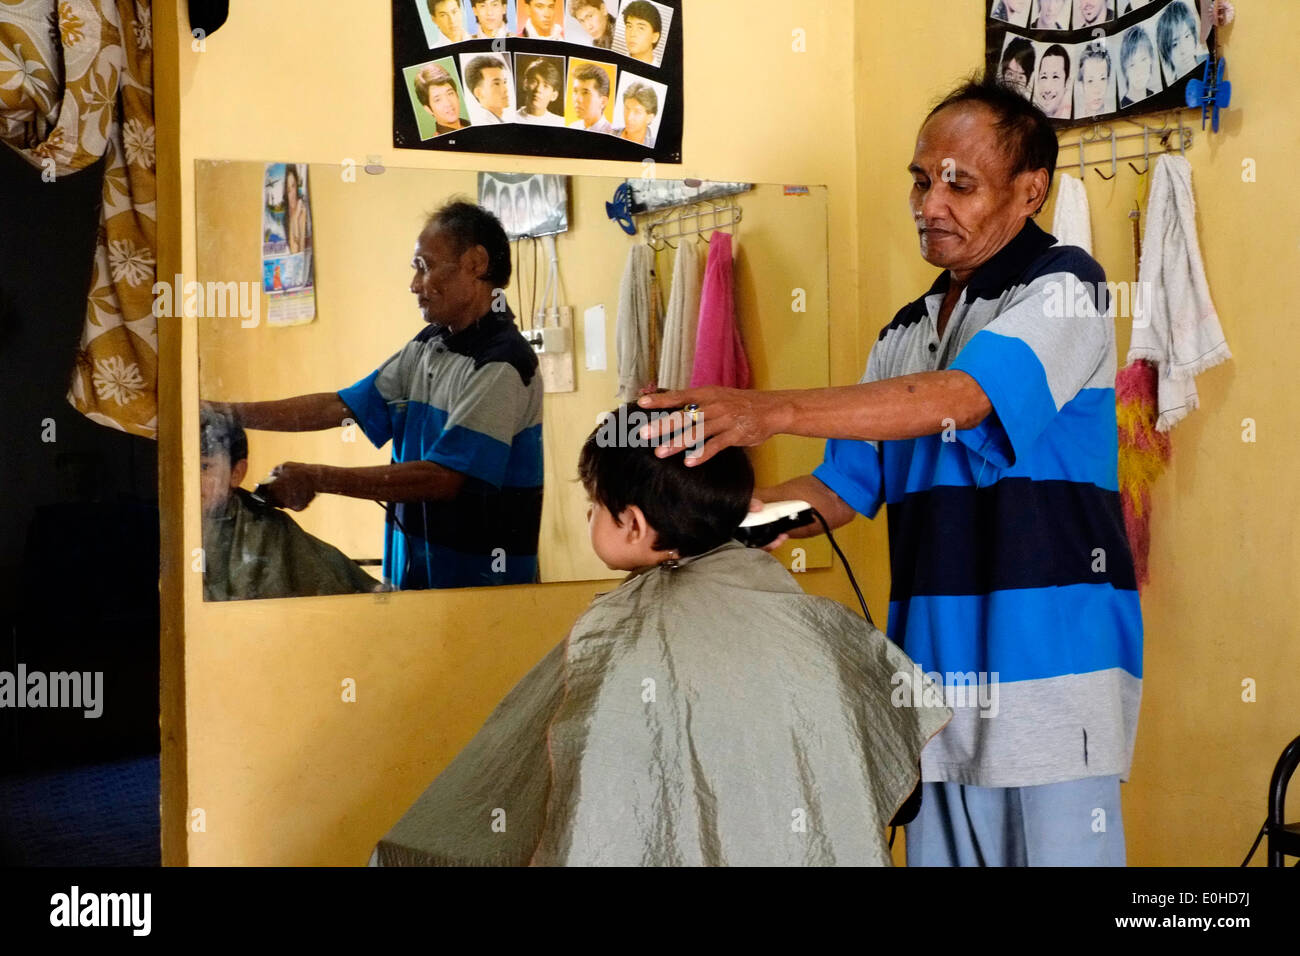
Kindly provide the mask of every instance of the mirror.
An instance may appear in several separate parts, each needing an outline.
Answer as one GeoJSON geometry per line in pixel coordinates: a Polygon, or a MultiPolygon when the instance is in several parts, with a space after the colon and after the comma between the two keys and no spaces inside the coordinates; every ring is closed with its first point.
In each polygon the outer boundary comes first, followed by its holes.
{"type": "MultiPolygon", "coordinates": [[[[198,316],[201,399],[206,403],[258,402],[345,389],[367,377],[427,326],[411,291],[414,248],[427,216],[451,197],[478,199],[478,171],[305,165],[309,214],[291,212],[296,243],[310,247],[315,315],[295,325],[270,323],[303,319],[299,306],[271,302],[262,285],[295,274],[294,264],[264,268],[268,163],[199,160],[196,171],[197,287],[176,291],[176,312],[198,316]]],[[[711,207],[679,207],[637,216],[638,236],[628,236],[605,210],[624,178],[567,177],[567,229],[553,238],[557,262],[554,301],[565,310],[557,321],[569,331],[548,340],[539,360],[547,389],[541,401],[542,503],[535,578],[540,583],[621,578],[598,560],[588,541],[586,494],[577,479],[578,452],[601,414],[618,407],[617,321],[622,280],[632,247],[645,244],[649,222],[711,207]]],[[[827,189],[757,184],[745,192],[713,201],[740,209],[740,221],[733,226],[735,311],[755,389],[810,388],[829,385],[827,189]]],[[[205,596],[211,600],[381,589],[387,510],[378,501],[321,493],[302,511],[268,511],[268,526],[255,536],[204,520],[205,596]]],[[[248,494],[283,461],[361,468],[391,463],[390,445],[376,449],[358,424],[317,431],[247,430],[247,471],[235,476],[205,455],[203,481],[219,497],[238,484],[248,494]]],[[[524,333],[547,322],[542,307],[551,266],[546,240],[524,238],[511,243],[513,272],[504,296],[524,333]]],[[[823,443],[784,435],[749,451],[760,486],[810,472],[821,460],[823,443]]],[[[655,241],[654,276],[660,303],[667,304],[678,243],[697,243],[701,262],[708,258],[709,215],[685,223],[686,237],[655,241]]],[[[789,544],[777,555],[793,570],[829,566],[829,545],[818,537],[789,544]]]]}

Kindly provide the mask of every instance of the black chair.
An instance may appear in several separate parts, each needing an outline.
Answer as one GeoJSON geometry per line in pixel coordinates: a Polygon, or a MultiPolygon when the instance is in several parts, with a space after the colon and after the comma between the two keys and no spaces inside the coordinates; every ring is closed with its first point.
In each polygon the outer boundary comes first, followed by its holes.
{"type": "Polygon", "coordinates": [[[1269,813],[1266,827],[1270,867],[1285,867],[1284,856],[1300,857],[1300,823],[1284,824],[1284,819],[1287,787],[1290,779],[1300,764],[1300,737],[1296,737],[1283,751],[1274,769],[1270,785],[1269,813]]]}

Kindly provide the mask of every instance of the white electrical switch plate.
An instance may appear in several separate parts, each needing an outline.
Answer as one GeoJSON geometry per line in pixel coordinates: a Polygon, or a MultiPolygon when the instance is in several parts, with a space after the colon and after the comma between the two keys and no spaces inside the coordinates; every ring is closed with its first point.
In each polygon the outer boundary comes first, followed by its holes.
{"type": "Polygon", "coordinates": [[[607,371],[606,324],[605,306],[598,305],[586,310],[584,314],[584,334],[586,354],[586,369],[590,371],[607,371]]]}

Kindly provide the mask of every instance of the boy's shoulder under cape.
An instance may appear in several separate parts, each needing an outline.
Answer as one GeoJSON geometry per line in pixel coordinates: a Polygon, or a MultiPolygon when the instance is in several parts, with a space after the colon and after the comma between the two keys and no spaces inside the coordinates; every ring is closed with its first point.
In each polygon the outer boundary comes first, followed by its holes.
{"type": "Polygon", "coordinates": [[[392,865],[890,865],[884,828],[918,781],[920,749],[951,717],[942,705],[892,706],[891,691],[903,679],[918,687],[926,678],[889,639],[837,602],[804,594],[792,576],[770,555],[732,543],[695,558],[639,572],[593,602],[571,631],[504,699],[478,733],[376,847],[371,863],[392,865]]]}
{"type": "Polygon", "coordinates": [[[261,504],[242,488],[235,488],[222,515],[203,519],[203,540],[205,555],[204,587],[206,600],[213,601],[342,594],[375,591],[381,584],[337,548],[303,530],[288,514],[269,505],[261,504]]]}

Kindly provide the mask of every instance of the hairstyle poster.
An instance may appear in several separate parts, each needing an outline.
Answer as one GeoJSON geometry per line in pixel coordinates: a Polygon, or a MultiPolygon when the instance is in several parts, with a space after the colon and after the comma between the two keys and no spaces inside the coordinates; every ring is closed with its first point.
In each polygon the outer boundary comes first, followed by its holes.
{"type": "Polygon", "coordinates": [[[262,234],[263,291],[268,300],[268,325],[296,325],[313,321],[315,308],[311,218],[306,163],[267,163],[264,176],[262,234]]]}
{"type": "Polygon", "coordinates": [[[480,172],[478,176],[478,203],[498,217],[511,241],[557,234],[568,231],[568,176],[557,175],[480,172]]]}
{"type": "Polygon", "coordinates": [[[393,141],[395,147],[449,151],[680,163],[683,128],[682,0],[393,0],[393,141]]]}
{"type": "Polygon", "coordinates": [[[1190,79],[1203,77],[1213,39],[1212,30],[1203,35],[1199,0],[987,0],[986,49],[987,69],[1033,102],[1060,128],[1092,124],[1096,122],[1185,107],[1185,90],[1190,79]]]}

